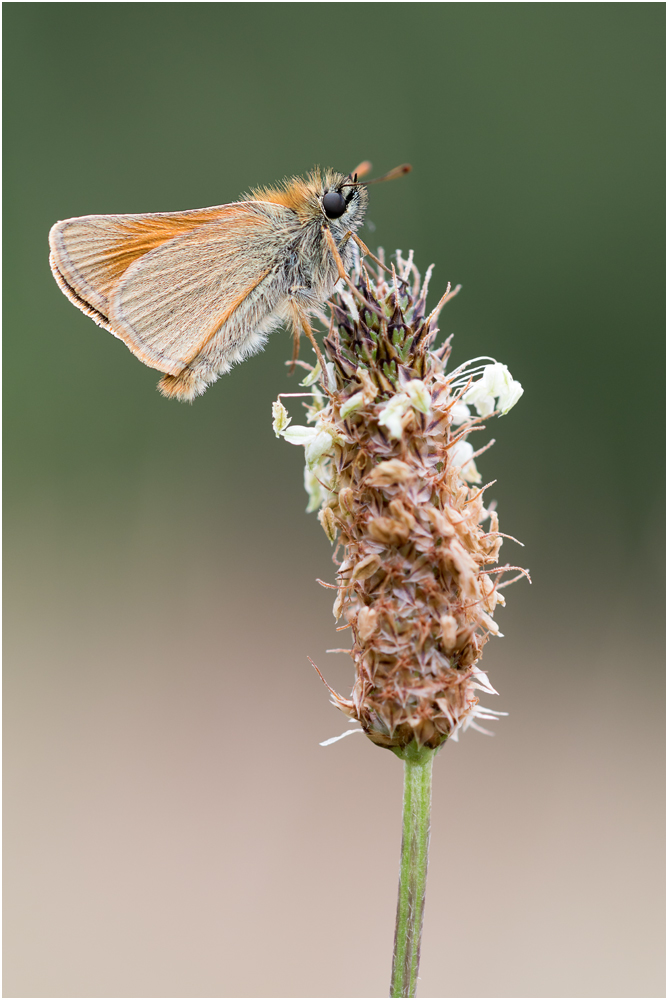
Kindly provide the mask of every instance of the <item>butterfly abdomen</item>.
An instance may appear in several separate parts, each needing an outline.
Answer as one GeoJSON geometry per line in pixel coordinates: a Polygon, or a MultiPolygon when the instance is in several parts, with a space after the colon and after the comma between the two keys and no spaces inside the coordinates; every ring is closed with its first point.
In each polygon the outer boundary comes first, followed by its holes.
{"type": "Polygon", "coordinates": [[[158,389],[164,397],[177,399],[183,402],[193,402],[197,396],[203,394],[209,383],[194,372],[187,368],[177,376],[165,375],[158,383],[158,389]]]}

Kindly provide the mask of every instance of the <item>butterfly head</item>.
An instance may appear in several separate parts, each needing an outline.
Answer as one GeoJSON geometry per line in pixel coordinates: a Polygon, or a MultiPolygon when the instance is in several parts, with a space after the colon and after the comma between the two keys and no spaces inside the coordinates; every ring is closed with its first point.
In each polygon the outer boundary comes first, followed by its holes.
{"type": "Polygon", "coordinates": [[[252,193],[254,198],[284,205],[292,209],[303,224],[315,223],[327,225],[336,232],[355,231],[362,225],[368,201],[368,193],[365,185],[358,181],[357,175],[345,174],[329,169],[323,171],[316,169],[305,178],[297,177],[284,181],[280,188],[256,190],[252,193]]]}
{"type": "Polygon", "coordinates": [[[368,203],[368,194],[366,186],[358,181],[357,175],[344,175],[334,171],[326,171],[322,179],[321,189],[318,193],[318,198],[320,210],[324,219],[328,223],[338,222],[346,229],[355,231],[362,223],[368,203]]]}

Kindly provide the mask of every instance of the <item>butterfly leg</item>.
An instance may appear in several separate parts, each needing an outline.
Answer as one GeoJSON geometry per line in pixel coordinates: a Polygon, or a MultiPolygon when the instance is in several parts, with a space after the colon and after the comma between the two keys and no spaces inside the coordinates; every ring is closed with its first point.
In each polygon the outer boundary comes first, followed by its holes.
{"type": "Polygon", "coordinates": [[[369,256],[378,266],[390,274],[397,277],[397,280],[408,286],[409,283],[404,279],[399,277],[396,273],[389,268],[377,257],[372,253],[361,239],[354,233],[350,232],[347,236],[351,236],[360,249],[363,255],[369,256]]]}
{"type": "MultiPolygon", "coordinates": [[[[316,340],[308,318],[307,314],[294,299],[291,299],[289,305],[290,313],[293,329],[294,342],[298,354],[298,349],[300,333],[303,331],[312,344],[322,372],[324,380],[326,371],[325,362],[318,344],[316,340]]],[[[293,364],[297,356],[293,354],[293,364]]]]}
{"type": "Polygon", "coordinates": [[[297,362],[299,356],[301,331],[297,325],[293,322],[293,351],[289,370],[289,374],[293,374],[295,370],[297,362]]]}
{"type": "MultiPolygon", "coordinates": [[[[345,281],[353,295],[360,300],[366,309],[370,309],[382,316],[382,312],[378,309],[364,297],[352,281],[348,275],[343,264],[340,254],[337,248],[333,237],[328,227],[323,226],[323,233],[331,251],[336,265],[339,278],[345,281]]],[[[350,236],[355,236],[351,232],[350,236]]]]}

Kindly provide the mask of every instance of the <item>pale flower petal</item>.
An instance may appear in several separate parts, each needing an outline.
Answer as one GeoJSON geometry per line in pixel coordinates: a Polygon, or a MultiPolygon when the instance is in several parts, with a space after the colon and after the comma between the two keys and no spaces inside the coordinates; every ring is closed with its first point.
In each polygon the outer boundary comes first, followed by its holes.
{"type": "Polygon", "coordinates": [[[488,376],[491,389],[495,397],[498,397],[506,388],[511,377],[508,367],[498,362],[486,367],[483,374],[488,376]]]}
{"type": "Polygon", "coordinates": [[[484,623],[491,633],[499,637],[503,637],[503,634],[500,632],[498,624],[490,615],[485,612],[481,612],[481,618],[483,623],[484,623]]]}
{"type": "Polygon", "coordinates": [[[430,411],[431,397],[423,381],[415,379],[408,382],[405,387],[405,392],[409,397],[414,408],[427,415],[430,411]]]}
{"type": "Polygon", "coordinates": [[[361,391],[349,397],[341,407],[340,414],[342,418],[346,418],[349,414],[362,407],[365,402],[365,393],[361,391]]]}
{"type": "Polygon", "coordinates": [[[321,374],[321,368],[319,360],[314,367],[299,384],[301,386],[308,387],[317,382],[321,374]]]}
{"type": "Polygon", "coordinates": [[[512,407],[518,402],[524,391],[522,384],[511,378],[508,386],[505,392],[500,395],[498,405],[503,415],[507,414],[512,407]]]}
{"type": "Polygon", "coordinates": [[[313,385],[312,388],[313,403],[307,408],[307,419],[309,420],[316,419],[318,414],[324,407],[325,398],[323,394],[320,390],[317,385],[313,385]]]}
{"type": "Polygon", "coordinates": [[[272,405],[272,418],[273,416],[272,426],[276,437],[280,437],[292,420],[289,416],[287,410],[280,400],[276,400],[272,405]]]}
{"type": "Polygon", "coordinates": [[[492,686],[486,673],[474,665],[471,669],[475,678],[474,684],[471,686],[491,694],[498,695],[498,691],[492,686]]]}
{"type": "Polygon", "coordinates": [[[326,363],[327,385],[331,392],[336,392],[337,386],[334,363],[332,362],[326,363]]]}
{"type": "Polygon", "coordinates": [[[305,445],[312,441],[318,434],[318,429],[315,427],[309,427],[301,425],[293,425],[281,432],[281,436],[289,443],[296,445],[305,445]]]}
{"type": "Polygon", "coordinates": [[[468,482],[475,483],[481,482],[481,477],[474,462],[471,458],[474,452],[472,445],[466,441],[459,441],[450,449],[450,460],[452,464],[461,468],[461,477],[468,482]]]}
{"type": "Polygon", "coordinates": [[[469,407],[461,401],[459,401],[451,407],[450,411],[453,425],[457,426],[465,422],[471,418],[471,413],[469,407]]]}
{"type": "Polygon", "coordinates": [[[309,501],[306,510],[309,513],[317,510],[325,499],[325,492],[321,486],[320,477],[316,473],[305,466],[304,471],[304,487],[309,497],[309,501]]]}
{"type": "Polygon", "coordinates": [[[345,287],[343,283],[340,289],[337,288],[338,293],[345,303],[351,316],[355,322],[359,321],[359,313],[356,302],[352,295],[345,287]]]}
{"type": "Polygon", "coordinates": [[[405,393],[399,393],[391,398],[388,402],[383,405],[378,421],[380,425],[386,427],[390,437],[397,439],[401,438],[403,430],[403,418],[411,404],[410,397],[405,393]]]}
{"type": "Polygon", "coordinates": [[[320,430],[313,428],[315,435],[310,441],[306,443],[305,456],[306,463],[309,469],[313,470],[324,455],[331,451],[334,442],[331,434],[324,430],[320,430]]]}
{"type": "Polygon", "coordinates": [[[485,417],[489,416],[495,409],[495,371],[496,365],[489,365],[484,368],[482,378],[473,384],[462,397],[463,403],[474,405],[480,416],[485,417]]]}
{"type": "Polygon", "coordinates": [[[474,405],[481,417],[488,417],[497,407],[504,415],[516,404],[524,391],[520,383],[513,379],[506,365],[496,362],[483,368],[482,378],[473,384],[461,398],[464,403],[474,405]],[[498,405],[494,402],[498,398],[498,405]]]}

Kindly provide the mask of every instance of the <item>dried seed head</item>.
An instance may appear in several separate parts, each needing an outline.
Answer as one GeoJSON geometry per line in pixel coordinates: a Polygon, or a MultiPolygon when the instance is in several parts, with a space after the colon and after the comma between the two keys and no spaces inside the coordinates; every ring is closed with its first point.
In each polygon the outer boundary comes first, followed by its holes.
{"type": "Polygon", "coordinates": [[[346,513],[353,513],[354,507],[354,495],[353,490],[348,487],[342,488],[339,493],[339,508],[346,513]]]}
{"type": "Polygon", "coordinates": [[[444,649],[447,653],[451,653],[455,650],[458,628],[457,620],[452,614],[441,615],[440,622],[441,635],[444,649]]]}
{"type": "Polygon", "coordinates": [[[333,512],[330,507],[323,507],[318,514],[318,518],[326,535],[331,543],[334,543],[336,536],[336,520],[333,512]]]}
{"type": "Polygon", "coordinates": [[[505,367],[490,359],[477,359],[448,373],[449,342],[432,351],[438,313],[453,292],[448,291],[435,311],[426,316],[426,282],[423,286],[410,254],[407,262],[398,255],[398,278],[389,282],[358,264],[352,276],[368,308],[344,291],[333,297],[332,322],[324,347],[327,371],[304,379],[318,396],[308,410],[311,427],[288,426],[288,416],[274,410],[276,433],[305,448],[309,509],[320,507],[319,519],[330,541],[339,540],[338,591],[333,610],[337,621],[343,615],[352,628],[355,683],[349,700],[332,692],[333,701],[346,715],[359,721],[372,742],[392,749],[413,742],[435,747],[469,726],[480,729],[475,720],[504,714],[480,707],[476,691],[497,694],[477,664],[488,637],[501,635],[493,614],[503,599],[498,589],[504,572],[517,567],[496,567],[502,542],[496,511],[486,511],[470,434],[483,429],[470,407],[485,417],[509,410],[523,392],[505,367]],[[318,377],[329,394],[327,402],[315,384],[318,377]]]}
{"type": "Polygon", "coordinates": [[[363,641],[369,640],[376,630],[378,621],[378,616],[377,612],[370,608],[364,607],[359,612],[357,618],[357,629],[359,637],[363,641]]]}
{"type": "Polygon", "coordinates": [[[372,577],[381,566],[381,559],[378,554],[373,553],[366,556],[354,565],[351,577],[352,581],[362,581],[372,577]]]}
{"type": "Polygon", "coordinates": [[[366,478],[365,483],[365,487],[377,487],[379,488],[392,487],[407,483],[415,477],[415,470],[407,463],[399,459],[391,459],[382,462],[373,469],[366,478]]]}

